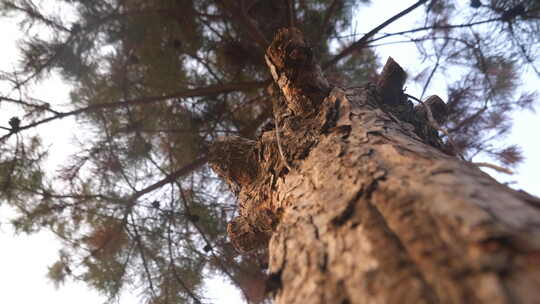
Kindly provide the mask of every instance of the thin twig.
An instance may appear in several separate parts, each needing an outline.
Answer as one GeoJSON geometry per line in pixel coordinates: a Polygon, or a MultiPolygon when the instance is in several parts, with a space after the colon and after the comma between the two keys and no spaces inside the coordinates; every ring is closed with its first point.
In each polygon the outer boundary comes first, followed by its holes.
{"type": "Polygon", "coordinates": [[[16,99],[10,98],[6,96],[0,96],[0,102],[2,101],[6,101],[22,105],[23,106],[32,107],[38,109],[36,110],[41,110],[50,112],[57,115],[61,114],[61,113],[52,109],[51,110],[49,106],[46,102],[41,105],[37,105],[26,102],[20,99],[16,99]]]}
{"type": "Polygon", "coordinates": [[[485,167],[493,169],[499,172],[511,175],[515,174],[514,173],[514,172],[507,168],[505,168],[500,166],[485,162],[474,162],[472,163],[478,167],[485,167]]]}
{"type": "Polygon", "coordinates": [[[418,7],[422,5],[428,1],[426,0],[420,0],[411,6],[390,18],[385,21],[378,26],[373,29],[366,34],[357,41],[346,48],[333,58],[327,62],[322,65],[322,69],[324,70],[331,66],[335,64],[343,58],[349,55],[354,51],[363,47],[367,44],[369,39],[379,32],[381,30],[389,25],[395,21],[406,15],[418,7]]]}
{"type": "Polygon", "coordinates": [[[438,25],[422,27],[409,30],[385,34],[379,37],[366,41],[366,43],[370,43],[378,41],[389,37],[407,34],[413,33],[421,31],[434,30],[452,29],[459,28],[469,28],[478,25],[486,24],[487,23],[496,22],[501,20],[501,18],[493,18],[480,21],[463,24],[447,25],[438,25]]]}
{"type": "MultiPolygon", "coordinates": [[[[141,241],[141,237],[138,232],[136,226],[133,226],[134,238],[141,255],[141,258],[144,270],[148,280],[149,287],[153,297],[153,299],[156,299],[157,297],[153,283],[152,278],[147,260],[144,251],[144,247],[141,241]]],[[[125,227],[127,233],[130,234],[129,228],[128,230],[126,225],[125,227]]],[[[130,219],[134,222],[135,222],[132,215],[130,219]]]]}
{"type": "Polygon", "coordinates": [[[422,92],[420,98],[423,98],[428,87],[433,78],[434,75],[440,64],[440,56],[437,56],[437,59],[435,64],[431,71],[431,72],[423,87],[422,92]]]}
{"type": "Polygon", "coordinates": [[[168,227],[167,228],[167,238],[168,248],[169,258],[170,262],[169,267],[171,267],[173,275],[177,281],[185,291],[197,304],[201,304],[202,303],[197,295],[190,290],[190,289],[184,281],[177,272],[174,263],[172,244],[171,231],[170,224],[171,226],[170,219],[167,223],[168,227]]]}
{"type": "Polygon", "coordinates": [[[289,171],[289,172],[293,172],[293,170],[287,159],[285,158],[283,150],[281,144],[280,137],[279,126],[277,116],[277,114],[275,110],[274,111],[275,129],[277,144],[280,155],[282,159],[282,160],[289,171]]]}

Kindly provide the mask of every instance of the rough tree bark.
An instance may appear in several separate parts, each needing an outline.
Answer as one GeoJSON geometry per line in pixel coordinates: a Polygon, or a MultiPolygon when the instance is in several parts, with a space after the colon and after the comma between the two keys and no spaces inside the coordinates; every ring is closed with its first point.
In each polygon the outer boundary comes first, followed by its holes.
{"type": "MultiPolygon", "coordinates": [[[[279,31],[267,51],[266,60],[279,89],[274,89],[276,122],[273,130],[265,131],[256,142],[232,136],[213,145],[211,163],[215,171],[229,183],[239,200],[241,214],[228,225],[231,242],[242,252],[269,245],[269,288],[279,303],[540,303],[540,200],[525,193],[505,187],[474,166],[442,150],[437,133],[427,121],[425,109],[413,107],[401,91],[407,74],[390,58],[377,83],[348,89],[329,86],[315,62],[311,50],[298,30],[291,28],[279,31]]],[[[444,104],[435,96],[429,100],[435,117],[440,120],[444,113],[444,104]]]]}

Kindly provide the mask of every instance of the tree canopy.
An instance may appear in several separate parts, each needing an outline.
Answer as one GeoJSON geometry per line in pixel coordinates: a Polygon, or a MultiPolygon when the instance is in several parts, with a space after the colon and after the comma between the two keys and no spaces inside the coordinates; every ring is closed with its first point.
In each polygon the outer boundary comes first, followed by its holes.
{"type": "Polygon", "coordinates": [[[386,43],[409,43],[415,45],[424,59],[435,63],[413,77],[423,88],[422,97],[437,73],[453,73],[456,80],[447,86],[447,120],[440,123],[448,132],[442,144],[447,152],[469,160],[481,153],[506,166],[513,166],[521,160],[520,147],[494,145],[493,140],[508,134],[511,124],[509,116],[512,111],[531,107],[536,95],[519,89],[521,72],[531,70],[539,77],[540,3],[534,0],[411,1],[411,6],[367,32],[349,35],[355,11],[371,9],[367,0],[292,0],[276,1],[254,0],[94,0],[1,0],[0,11],[3,16],[18,21],[25,36],[19,43],[21,57],[13,70],[2,71],[0,80],[9,88],[0,93],[0,105],[8,104],[23,114],[0,123],[0,203],[12,206],[18,215],[12,222],[17,231],[30,233],[44,229],[52,230],[65,243],[57,262],[50,267],[49,277],[58,284],[70,279],[81,280],[114,300],[127,287],[139,289],[149,303],[206,303],[201,289],[205,277],[214,272],[228,277],[251,303],[264,301],[266,254],[263,250],[240,255],[227,241],[226,226],[238,208],[226,187],[206,165],[209,145],[220,136],[235,135],[254,140],[264,129],[272,129],[274,96],[268,92],[272,82],[264,60],[264,51],[279,27],[295,26],[303,31],[331,83],[336,86],[352,86],[377,79],[380,61],[377,55],[377,47],[386,43]],[[77,148],[56,173],[44,169],[48,149],[42,138],[53,135],[39,133],[41,125],[69,116],[76,117],[77,148]],[[59,73],[73,88],[68,109],[34,95],[25,88],[46,79],[52,73],[59,73]],[[422,10],[424,18],[413,27],[397,32],[386,32],[385,27],[414,10],[422,10]]]}

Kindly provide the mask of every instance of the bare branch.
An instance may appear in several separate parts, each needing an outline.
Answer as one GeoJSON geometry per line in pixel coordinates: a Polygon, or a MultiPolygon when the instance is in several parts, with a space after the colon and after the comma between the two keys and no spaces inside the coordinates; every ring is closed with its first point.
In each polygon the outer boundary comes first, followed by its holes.
{"type": "Polygon", "coordinates": [[[122,221],[123,223],[127,222],[128,218],[132,211],[134,206],[137,204],[137,200],[144,195],[156,190],[169,183],[173,183],[179,178],[192,172],[197,169],[203,165],[208,161],[209,157],[207,156],[202,156],[189,164],[172,173],[161,180],[141,190],[134,193],[127,201],[122,221]]]}
{"type": "Polygon", "coordinates": [[[21,99],[18,99],[10,98],[6,96],[0,96],[0,101],[6,101],[10,102],[24,106],[35,108],[37,110],[41,110],[50,112],[56,115],[60,115],[61,113],[50,108],[48,103],[43,102],[43,104],[39,105],[33,104],[25,101],[21,99]]]}
{"type": "Polygon", "coordinates": [[[422,5],[428,1],[426,0],[420,0],[411,6],[390,18],[379,25],[366,34],[357,41],[348,47],[343,50],[337,55],[329,61],[322,65],[323,70],[324,70],[340,61],[343,58],[349,55],[354,51],[363,47],[367,44],[369,39],[379,32],[381,30],[395,21],[406,15],[418,7],[422,5]]]}
{"type": "Polygon", "coordinates": [[[493,22],[501,21],[501,18],[494,18],[475,22],[453,25],[443,25],[427,26],[413,29],[409,30],[391,33],[387,33],[379,37],[368,40],[366,44],[378,41],[389,37],[401,35],[409,34],[422,31],[434,30],[449,29],[462,28],[466,28],[493,22]]]}
{"type": "MultiPolygon", "coordinates": [[[[63,112],[51,117],[46,118],[20,127],[19,131],[32,128],[51,121],[88,112],[104,109],[126,106],[141,105],[145,105],[160,101],[177,98],[185,98],[220,94],[250,89],[265,87],[270,81],[256,82],[247,82],[224,84],[215,85],[201,88],[189,89],[166,95],[160,96],[144,97],[128,100],[106,103],[101,103],[92,105],[68,112],[63,112]]],[[[11,136],[14,133],[10,133],[0,137],[0,142],[11,136]]]]}
{"type": "Polygon", "coordinates": [[[137,199],[144,195],[162,187],[167,184],[175,181],[179,178],[194,171],[203,165],[208,161],[208,156],[202,156],[189,164],[170,174],[161,180],[137,192],[132,195],[129,201],[131,202],[131,208],[135,204],[137,199]]]}

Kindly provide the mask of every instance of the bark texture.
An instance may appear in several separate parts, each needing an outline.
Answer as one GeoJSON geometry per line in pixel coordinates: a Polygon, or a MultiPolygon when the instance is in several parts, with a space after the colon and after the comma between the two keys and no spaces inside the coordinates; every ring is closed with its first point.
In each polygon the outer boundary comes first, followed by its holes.
{"type": "MultiPolygon", "coordinates": [[[[324,78],[300,32],[292,28],[280,30],[267,52],[266,60],[282,95],[273,107],[276,113],[275,129],[263,133],[258,141],[230,138],[217,143],[214,148],[212,165],[238,195],[241,213],[229,226],[230,241],[242,252],[269,245],[269,288],[279,303],[540,303],[540,200],[529,195],[503,186],[474,166],[440,150],[440,139],[425,118],[425,110],[413,107],[401,92],[406,73],[390,58],[378,83],[352,88],[331,87],[324,78]]],[[[437,103],[433,110],[437,120],[442,119],[444,104],[437,103]]]]}

